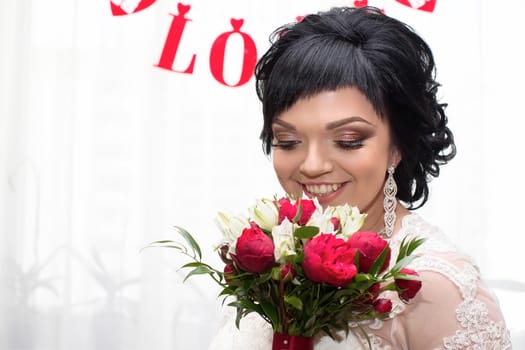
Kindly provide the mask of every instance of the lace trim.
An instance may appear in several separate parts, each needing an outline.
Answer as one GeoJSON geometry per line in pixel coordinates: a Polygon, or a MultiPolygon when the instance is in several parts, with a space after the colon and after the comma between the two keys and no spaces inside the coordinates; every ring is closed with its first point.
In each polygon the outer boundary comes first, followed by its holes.
{"type": "Polygon", "coordinates": [[[460,321],[465,329],[457,330],[455,334],[443,339],[443,344],[445,349],[450,350],[471,349],[476,350],[500,350],[511,349],[510,335],[503,322],[496,322],[488,319],[487,305],[475,299],[473,302],[462,302],[456,312],[458,321],[460,321]]]}
{"type": "Polygon", "coordinates": [[[455,334],[444,338],[443,343],[444,349],[451,350],[469,349],[478,350],[493,350],[510,349],[511,345],[509,331],[507,330],[503,321],[496,322],[490,319],[486,304],[476,298],[478,285],[480,280],[479,275],[479,271],[474,265],[467,263],[461,270],[445,260],[435,257],[425,256],[415,260],[413,266],[417,271],[425,270],[439,273],[450,279],[458,288],[464,300],[459,304],[456,310],[456,318],[463,329],[457,330],[455,334]]]}
{"type": "Polygon", "coordinates": [[[431,225],[422,219],[419,215],[413,213],[403,217],[400,231],[390,240],[390,245],[393,257],[397,256],[402,240],[405,239],[424,238],[425,242],[418,248],[417,252],[421,253],[434,252],[440,252],[444,253],[453,252],[457,252],[457,248],[441,230],[435,226],[431,225]]]}
{"type": "MultiPolygon", "coordinates": [[[[436,256],[424,254],[410,265],[418,271],[424,270],[439,273],[446,277],[456,285],[464,300],[456,308],[456,317],[462,329],[457,330],[455,334],[444,338],[443,343],[444,349],[451,350],[469,349],[476,350],[499,350],[511,348],[510,335],[503,321],[496,322],[490,319],[486,304],[477,299],[477,290],[480,280],[480,271],[469,257],[462,269],[445,260],[436,256]]],[[[415,213],[404,217],[401,231],[391,243],[392,249],[396,249],[396,256],[403,238],[425,237],[426,241],[417,251],[421,253],[434,252],[457,252],[456,248],[440,230],[428,224],[415,213]]]]}

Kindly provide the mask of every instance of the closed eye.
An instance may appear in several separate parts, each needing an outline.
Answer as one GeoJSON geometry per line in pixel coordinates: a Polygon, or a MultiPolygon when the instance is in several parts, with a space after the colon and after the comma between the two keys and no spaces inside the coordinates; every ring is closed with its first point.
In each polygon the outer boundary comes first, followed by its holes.
{"type": "Polygon", "coordinates": [[[297,145],[302,142],[296,140],[292,140],[290,141],[278,141],[272,144],[271,146],[274,148],[279,148],[285,150],[290,150],[294,149],[296,145],[297,145]]]}
{"type": "Polygon", "coordinates": [[[359,139],[357,140],[345,141],[339,140],[341,141],[334,141],[337,146],[338,147],[344,150],[348,150],[361,148],[363,146],[364,142],[364,140],[363,139],[359,139]]]}

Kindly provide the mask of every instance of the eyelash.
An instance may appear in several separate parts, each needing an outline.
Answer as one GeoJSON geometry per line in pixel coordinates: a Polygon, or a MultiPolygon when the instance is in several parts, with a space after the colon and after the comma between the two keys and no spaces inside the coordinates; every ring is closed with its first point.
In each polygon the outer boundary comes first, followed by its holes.
{"type": "Polygon", "coordinates": [[[344,150],[349,150],[361,148],[363,145],[363,139],[357,139],[359,140],[345,141],[335,141],[336,145],[340,148],[344,150]]]}
{"type": "Polygon", "coordinates": [[[272,146],[274,148],[280,148],[284,150],[292,150],[296,145],[300,143],[300,141],[277,141],[276,143],[272,143],[271,147],[272,146]]]}
{"type": "MultiPolygon", "coordinates": [[[[334,141],[337,147],[341,148],[343,150],[349,150],[361,148],[363,145],[363,141],[364,140],[360,139],[359,140],[347,141],[334,141]]],[[[280,148],[284,150],[292,150],[296,147],[295,146],[301,143],[300,141],[277,141],[276,143],[272,143],[271,147],[276,148],[280,148]]]]}

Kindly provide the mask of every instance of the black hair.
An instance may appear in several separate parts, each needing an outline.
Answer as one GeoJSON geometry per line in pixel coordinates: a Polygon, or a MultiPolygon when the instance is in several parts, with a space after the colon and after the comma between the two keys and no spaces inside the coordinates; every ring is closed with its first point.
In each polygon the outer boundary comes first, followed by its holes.
{"type": "Polygon", "coordinates": [[[266,154],[270,154],[273,136],[272,125],[275,119],[300,99],[312,96],[318,93],[348,87],[358,88],[368,99],[377,113],[388,121],[393,142],[401,154],[401,160],[394,175],[398,188],[397,198],[410,205],[410,209],[420,208],[427,200],[429,193],[428,180],[439,175],[440,167],[455,156],[456,150],[452,133],[447,126],[446,103],[438,103],[436,95],[439,84],[435,79],[435,65],[433,55],[427,43],[408,25],[384,14],[378,8],[368,7],[357,8],[339,7],[325,12],[307,15],[299,22],[282,26],[270,35],[271,47],[259,60],[255,69],[257,95],[262,102],[264,123],[260,137],[266,154]]]}

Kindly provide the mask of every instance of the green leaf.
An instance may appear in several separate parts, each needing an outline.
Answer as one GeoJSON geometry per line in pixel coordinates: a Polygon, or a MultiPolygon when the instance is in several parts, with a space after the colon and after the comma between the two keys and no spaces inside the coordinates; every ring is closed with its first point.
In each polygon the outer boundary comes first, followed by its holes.
{"type": "Polygon", "coordinates": [[[280,266],[277,266],[272,268],[270,273],[271,279],[278,281],[280,280],[280,276],[281,274],[280,270],[280,266]]]}
{"type": "Polygon", "coordinates": [[[186,277],[184,278],[183,282],[184,282],[190,277],[194,275],[206,274],[210,274],[210,275],[214,272],[206,266],[198,266],[188,273],[186,277]]]}
{"type": "Polygon", "coordinates": [[[275,330],[279,325],[279,321],[277,311],[275,307],[270,303],[266,301],[262,300],[260,303],[260,305],[264,313],[270,320],[275,330]]]}
{"type": "Polygon", "coordinates": [[[297,211],[295,217],[294,217],[292,222],[295,223],[299,222],[302,214],[302,204],[299,198],[298,203],[297,211]]]}
{"type": "Polygon", "coordinates": [[[294,233],[294,236],[301,239],[307,239],[311,238],[315,236],[319,233],[319,229],[318,227],[310,226],[304,226],[297,228],[294,233]]]}
{"type": "Polygon", "coordinates": [[[399,274],[395,274],[394,277],[397,281],[397,279],[406,280],[411,280],[422,281],[422,278],[419,276],[412,275],[401,273],[397,273],[399,274]]]}
{"type": "Polygon", "coordinates": [[[413,253],[413,251],[419,247],[425,240],[425,238],[411,239],[407,244],[406,240],[406,236],[402,241],[400,247],[396,263],[413,253]]]}
{"type": "Polygon", "coordinates": [[[301,311],[303,310],[303,303],[301,299],[296,296],[285,295],[284,299],[285,303],[289,304],[295,308],[301,311]]]}
{"type": "Polygon", "coordinates": [[[305,253],[301,252],[297,254],[293,257],[293,262],[297,264],[302,264],[304,260],[304,254],[305,253]]]}
{"type": "Polygon", "coordinates": [[[379,271],[383,265],[387,257],[390,250],[389,245],[388,243],[375,261],[370,269],[369,273],[373,275],[376,275],[379,271]]]}
{"type": "Polygon", "coordinates": [[[391,269],[391,273],[394,274],[395,274],[401,270],[403,268],[409,264],[419,256],[411,255],[409,256],[405,256],[404,258],[397,262],[395,266],[391,269]]]}
{"type": "Polygon", "coordinates": [[[199,260],[202,259],[202,255],[201,250],[199,245],[190,233],[183,228],[178,226],[175,226],[175,228],[183,237],[186,241],[192,248],[194,252],[198,255],[199,260]]]}
{"type": "Polygon", "coordinates": [[[424,238],[420,238],[418,239],[414,239],[409,242],[407,249],[407,255],[410,255],[416,249],[421,245],[423,244],[426,239],[424,238]]]}
{"type": "Polygon", "coordinates": [[[206,264],[201,262],[192,262],[185,264],[180,268],[185,268],[194,267],[205,266],[209,267],[210,266],[206,264]]]}
{"type": "Polygon", "coordinates": [[[372,350],[372,347],[370,339],[365,329],[359,324],[358,323],[358,328],[360,329],[366,340],[370,350],[372,350]]]}
{"type": "Polygon", "coordinates": [[[371,278],[369,274],[359,273],[354,277],[355,282],[362,282],[371,280],[371,278]]]}

